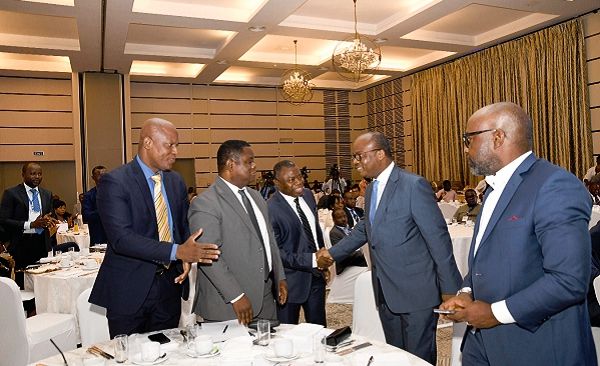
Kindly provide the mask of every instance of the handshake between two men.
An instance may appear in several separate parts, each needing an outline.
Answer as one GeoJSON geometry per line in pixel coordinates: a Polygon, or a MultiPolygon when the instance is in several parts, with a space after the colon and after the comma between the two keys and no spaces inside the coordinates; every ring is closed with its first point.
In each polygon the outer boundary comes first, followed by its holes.
{"type": "Polygon", "coordinates": [[[317,263],[317,268],[324,271],[332,265],[333,265],[335,261],[326,248],[322,248],[316,253],[317,263]]]}

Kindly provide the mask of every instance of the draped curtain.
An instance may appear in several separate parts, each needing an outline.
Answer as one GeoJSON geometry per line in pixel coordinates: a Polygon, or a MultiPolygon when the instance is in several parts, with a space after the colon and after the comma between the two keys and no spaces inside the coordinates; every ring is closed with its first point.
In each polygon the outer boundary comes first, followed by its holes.
{"type": "Polygon", "coordinates": [[[533,120],[534,133],[533,150],[535,154],[561,166],[579,176],[583,175],[592,162],[592,145],[589,107],[588,102],[583,27],[580,19],[576,19],[476,53],[446,64],[417,73],[412,78],[413,133],[416,171],[430,180],[459,180],[473,187],[481,179],[470,174],[461,139],[469,116],[485,105],[502,101],[511,101],[523,107],[533,120]]]}

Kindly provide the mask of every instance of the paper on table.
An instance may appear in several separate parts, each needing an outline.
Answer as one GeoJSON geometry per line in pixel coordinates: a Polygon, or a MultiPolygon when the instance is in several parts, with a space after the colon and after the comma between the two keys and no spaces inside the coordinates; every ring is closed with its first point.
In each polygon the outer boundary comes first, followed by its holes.
{"type": "Polygon", "coordinates": [[[355,353],[353,357],[351,357],[352,361],[352,365],[363,366],[361,365],[366,365],[370,357],[373,356],[373,361],[370,366],[389,366],[404,365],[409,364],[409,359],[405,354],[398,352],[379,353],[375,352],[358,352],[360,353],[355,353]]]}
{"type": "Polygon", "coordinates": [[[220,322],[203,323],[199,331],[199,335],[206,335],[210,336],[213,340],[213,342],[222,342],[233,338],[238,337],[244,336],[249,337],[248,332],[246,327],[238,323],[237,319],[232,320],[220,322]],[[224,332],[225,327],[227,327],[226,331],[224,332]]]}
{"type": "Polygon", "coordinates": [[[60,233],[66,233],[68,230],[68,223],[62,223],[57,226],[57,232],[60,233]]]}
{"type": "Polygon", "coordinates": [[[317,334],[324,326],[316,324],[308,323],[302,323],[297,325],[292,329],[286,332],[286,335],[291,336],[298,336],[302,337],[311,336],[311,337],[317,334]]]}
{"type": "Polygon", "coordinates": [[[313,324],[309,323],[302,323],[295,326],[291,329],[285,332],[281,332],[281,336],[293,340],[294,350],[300,354],[311,353],[313,348],[313,337],[318,334],[324,336],[332,331],[330,330],[325,330],[322,325],[313,324]]]}

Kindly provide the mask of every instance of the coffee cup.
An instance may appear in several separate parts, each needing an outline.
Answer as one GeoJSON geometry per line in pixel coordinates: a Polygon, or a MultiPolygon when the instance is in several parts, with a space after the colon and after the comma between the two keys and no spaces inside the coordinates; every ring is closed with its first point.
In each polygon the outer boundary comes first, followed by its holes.
{"type": "Polygon", "coordinates": [[[199,335],[201,336],[197,336],[194,342],[194,348],[196,353],[200,355],[202,355],[207,354],[211,352],[213,348],[213,341],[211,337],[209,336],[203,335],[199,335]]]}
{"type": "Polygon", "coordinates": [[[69,258],[62,258],[60,261],[60,266],[63,267],[69,267],[73,264],[71,264],[71,259],[69,258]]]}
{"type": "Polygon", "coordinates": [[[273,344],[274,352],[277,357],[280,357],[289,358],[293,356],[293,344],[292,340],[283,338],[281,339],[276,339],[274,343],[273,344]]]}
{"type": "Polygon", "coordinates": [[[83,262],[85,268],[91,269],[97,267],[97,263],[96,260],[92,259],[85,259],[83,262]]]}
{"type": "Polygon", "coordinates": [[[158,342],[144,342],[141,346],[141,357],[142,361],[147,362],[152,362],[158,359],[160,355],[160,343],[158,342]]]}

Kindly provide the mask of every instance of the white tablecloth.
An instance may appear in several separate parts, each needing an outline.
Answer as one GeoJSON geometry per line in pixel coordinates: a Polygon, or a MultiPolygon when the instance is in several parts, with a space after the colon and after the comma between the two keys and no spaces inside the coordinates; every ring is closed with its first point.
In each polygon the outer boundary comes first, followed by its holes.
{"type": "Polygon", "coordinates": [[[68,242],[76,242],[80,249],[85,248],[90,248],[90,237],[89,233],[79,232],[81,233],[76,234],[72,232],[68,232],[64,233],[56,233],[57,239],[57,244],[62,244],[68,242]]]}
{"type": "MultiPolygon", "coordinates": [[[[263,347],[259,346],[250,346],[252,337],[248,336],[235,338],[222,343],[216,343],[221,351],[220,355],[210,358],[192,358],[186,355],[186,348],[178,329],[163,331],[172,341],[166,345],[167,360],[159,365],[200,365],[270,366],[278,363],[264,359],[264,354],[272,354],[272,346],[263,347]]],[[[325,366],[362,366],[366,365],[370,356],[374,356],[374,361],[370,366],[390,366],[394,365],[411,366],[424,366],[430,364],[417,357],[402,350],[379,341],[370,341],[372,345],[349,354],[343,357],[327,352],[325,366]]],[[[83,347],[66,353],[65,355],[70,366],[79,366],[83,364],[83,360],[97,357],[86,352],[83,347]]],[[[284,324],[277,328],[277,332],[271,342],[278,338],[287,338],[294,339],[295,346],[297,338],[293,334],[296,328],[306,326],[306,324],[297,326],[284,324]]],[[[312,352],[299,351],[299,358],[292,361],[287,361],[280,364],[293,366],[314,365],[312,352]]],[[[36,363],[51,366],[64,364],[59,354],[36,363]]],[[[114,355],[114,346],[112,341],[98,345],[105,351],[114,355]]],[[[355,337],[354,346],[368,340],[362,337],[355,337]]],[[[327,334],[333,330],[321,329],[318,334],[327,334]]],[[[106,365],[118,365],[114,360],[106,361],[106,365]]],[[[132,365],[131,360],[119,365],[132,365]]],[[[129,341],[130,345],[136,341],[129,341]]]]}
{"type": "Polygon", "coordinates": [[[454,225],[449,225],[448,230],[451,237],[454,255],[459,271],[464,278],[468,271],[468,256],[471,242],[474,231],[474,226],[467,226],[463,224],[456,224],[454,225]]]}

